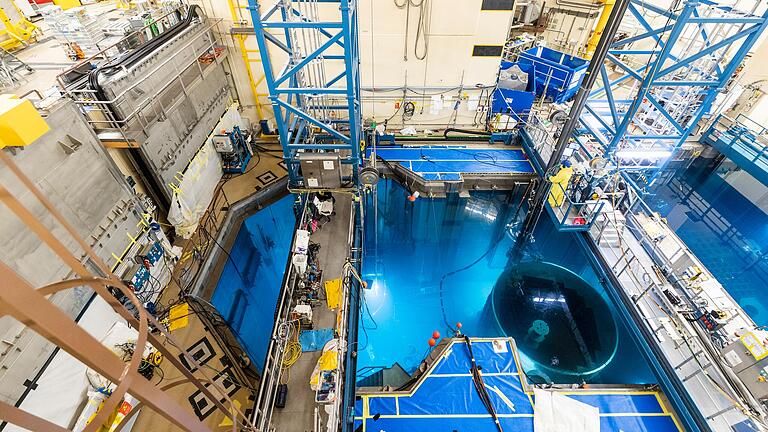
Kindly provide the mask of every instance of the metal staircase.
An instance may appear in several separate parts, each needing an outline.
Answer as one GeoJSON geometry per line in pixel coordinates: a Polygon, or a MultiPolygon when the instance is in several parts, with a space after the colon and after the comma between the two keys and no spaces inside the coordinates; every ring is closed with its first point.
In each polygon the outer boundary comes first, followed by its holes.
{"type": "Polygon", "coordinates": [[[372,366],[363,368],[357,371],[357,378],[356,387],[374,387],[378,388],[385,387],[389,387],[398,388],[410,380],[411,376],[396,362],[391,367],[379,366],[372,366]]]}

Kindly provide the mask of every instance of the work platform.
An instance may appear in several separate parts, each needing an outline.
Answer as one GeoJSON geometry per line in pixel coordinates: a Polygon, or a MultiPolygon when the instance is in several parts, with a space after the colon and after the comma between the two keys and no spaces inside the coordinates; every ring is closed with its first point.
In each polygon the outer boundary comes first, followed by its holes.
{"type": "Polygon", "coordinates": [[[721,114],[702,136],[701,141],[711,146],[732,161],[740,168],[747,172],[763,184],[768,186],[768,139],[766,135],[768,129],[745,116],[739,115],[735,120],[721,114]]]}
{"type": "Polygon", "coordinates": [[[380,146],[375,149],[376,156],[384,161],[389,168],[408,179],[408,184],[413,183],[414,189],[432,196],[442,196],[449,192],[461,192],[471,190],[502,190],[512,188],[516,182],[528,181],[536,175],[533,167],[527,156],[521,148],[506,146],[490,146],[487,142],[482,145],[435,145],[411,143],[407,146],[380,146]]]}
{"type": "MultiPolygon", "coordinates": [[[[463,339],[454,338],[444,341],[436,347],[425,362],[425,372],[405,390],[367,392],[363,389],[358,390],[355,408],[355,430],[398,432],[429,430],[434,432],[473,431],[496,430],[491,416],[483,404],[473,383],[469,351],[463,339]]],[[[521,371],[518,354],[513,339],[503,338],[487,339],[471,338],[473,353],[502,428],[511,431],[534,431],[534,419],[536,404],[533,387],[529,385],[521,371]]],[[[616,431],[633,432],[648,431],[661,432],[682,430],[658,391],[621,386],[603,386],[593,389],[550,388],[542,391],[550,391],[598,409],[601,432],[616,431]]]]}
{"type": "MultiPolygon", "coordinates": [[[[637,200],[625,213],[611,210],[601,213],[596,223],[580,238],[597,268],[601,268],[615,290],[608,290],[618,307],[619,313],[634,324],[634,330],[655,368],[664,372],[657,375],[671,400],[689,409],[686,421],[707,425],[713,430],[759,430],[748,413],[751,407],[740,401],[733,386],[737,364],[750,365],[750,359],[732,360],[733,366],[721,363],[721,356],[732,350],[746,353],[751,338],[739,340],[738,335],[751,335],[757,327],[751,319],[667,225],[641,200],[637,200]],[[708,312],[700,316],[688,316],[689,304],[705,304],[708,312]],[[716,309],[728,315],[725,319],[715,317],[711,311],[716,309]],[[710,340],[718,340],[721,345],[716,347],[710,340]]],[[[758,393],[765,390],[764,384],[759,382],[756,371],[746,370],[738,376],[750,390],[758,393]]]]}

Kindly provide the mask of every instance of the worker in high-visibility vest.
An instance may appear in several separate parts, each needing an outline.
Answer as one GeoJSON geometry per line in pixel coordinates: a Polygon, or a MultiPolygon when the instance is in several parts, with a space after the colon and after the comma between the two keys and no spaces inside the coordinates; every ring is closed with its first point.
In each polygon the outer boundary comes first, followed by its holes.
{"type": "Polygon", "coordinates": [[[548,199],[550,206],[554,207],[558,207],[563,204],[565,192],[574,173],[571,162],[565,158],[561,163],[561,167],[557,174],[548,178],[552,183],[548,199]]]}

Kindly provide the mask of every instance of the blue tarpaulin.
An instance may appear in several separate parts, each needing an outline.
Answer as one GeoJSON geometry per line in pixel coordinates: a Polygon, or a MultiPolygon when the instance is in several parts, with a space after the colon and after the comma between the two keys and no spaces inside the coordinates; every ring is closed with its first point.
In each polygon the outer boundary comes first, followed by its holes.
{"type": "Polygon", "coordinates": [[[211,302],[230,326],[256,367],[260,371],[264,364],[274,322],[275,310],[293,235],[295,222],[293,209],[294,197],[290,195],[270,205],[244,220],[234,242],[212,297],[211,302]]]}
{"type": "Polygon", "coordinates": [[[419,147],[380,147],[376,150],[378,156],[390,162],[396,162],[418,175],[427,180],[459,181],[461,174],[471,173],[476,174],[522,174],[533,173],[533,167],[522,150],[511,148],[485,148],[423,146],[419,147]]]}
{"type": "Polygon", "coordinates": [[[555,102],[560,103],[565,102],[574,96],[585,74],[588,64],[588,60],[573,56],[546,47],[538,46],[522,52],[519,57],[518,62],[521,67],[525,66],[533,70],[529,74],[529,90],[535,91],[537,97],[545,94],[555,102]],[[531,81],[534,87],[530,86],[531,81]]]}
{"type": "MultiPolygon", "coordinates": [[[[369,431],[406,432],[422,431],[439,432],[470,431],[496,431],[494,422],[483,404],[473,383],[468,350],[464,341],[455,338],[438,359],[408,392],[394,392],[358,393],[355,409],[355,425],[369,431]]],[[[533,422],[535,402],[531,389],[526,387],[518,371],[516,349],[510,339],[473,339],[472,348],[490,399],[504,430],[520,432],[534,432],[533,422]]],[[[663,403],[659,393],[654,391],[640,391],[618,387],[614,389],[586,390],[561,390],[561,394],[599,409],[601,431],[648,432],[677,432],[681,430],[663,403]]]]}
{"type": "Polygon", "coordinates": [[[331,328],[323,328],[325,329],[309,330],[305,330],[300,333],[299,340],[301,347],[304,352],[321,350],[327,342],[334,338],[334,330],[331,328]]]}

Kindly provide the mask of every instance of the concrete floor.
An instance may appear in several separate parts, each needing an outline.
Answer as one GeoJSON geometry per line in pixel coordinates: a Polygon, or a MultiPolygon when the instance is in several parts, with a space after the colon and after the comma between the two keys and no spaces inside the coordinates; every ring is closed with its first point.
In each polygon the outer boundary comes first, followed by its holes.
{"type": "MultiPolygon", "coordinates": [[[[309,382],[310,376],[320,355],[320,351],[304,353],[289,371],[289,394],[287,406],[283,409],[275,411],[274,423],[277,431],[314,431],[315,392],[310,389],[309,382]]],[[[77,63],[69,59],[63,47],[54,39],[45,33],[45,22],[41,20],[35,23],[42,28],[44,33],[37,43],[14,53],[17,57],[31,66],[35,72],[24,75],[23,82],[16,86],[2,91],[21,95],[35,89],[43,93],[57,85],[56,76],[77,63]]],[[[312,236],[312,241],[322,245],[319,255],[320,265],[324,272],[323,280],[339,278],[347,255],[346,245],[351,207],[351,196],[338,194],[336,206],[337,213],[330,222],[312,236]]],[[[246,174],[226,179],[221,188],[230,204],[240,200],[284,177],[286,173],[280,152],[261,152],[250,163],[246,174]]],[[[154,411],[144,409],[138,417],[133,430],[173,431],[180,430],[154,411]]],[[[175,339],[186,347],[194,343],[205,331],[199,320],[191,319],[188,327],[174,331],[175,339]]],[[[313,313],[315,329],[334,327],[336,314],[323,304],[315,308],[313,313]]],[[[190,392],[188,386],[180,386],[169,393],[185,407],[189,406],[188,398],[190,392]]],[[[178,296],[178,287],[172,284],[162,295],[164,301],[178,296]]],[[[223,416],[217,413],[204,422],[210,427],[216,430],[223,416]]],[[[166,381],[173,381],[181,374],[169,366],[166,370],[166,381]]],[[[106,13],[117,13],[112,4],[102,4],[88,6],[100,8],[106,13]]],[[[234,398],[241,401],[244,409],[248,407],[247,394],[240,391],[234,398]]],[[[220,209],[212,209],[218,218],[223,219],[226,213],[220,209]]],[[[183,244],[187,250],[193,246],[193,242],[183,244]]],[[[272,149],[280,147],[273,144],[264,146],[272,149]]],[[[324,420],[328,418],[321,406],[324,420]]],[[[215,367],[221,367],[219,363],[211,363],[215,367]]]]}
{"type": "MultiPolygon", "coordinates": [[[[310,377],[322,351],[304,352],[297,362],[289,369],[288,396],[285,408],[275,408],[272,423],[277,432],[295,432],[314,431],[314,409],[318,407],[324,425],[328,417],[321,405],[315,403],[315,393],[309,386],[310,377]]],[[[318,257],[320,267],[323,271],[322,282],[341,277],[344,264],[348,255],[347,240],[350,227],[350,216],[352,205],[352,197],[347,194],[335,194],[336,200],[335,209],[337,214],[318,231],[311,236],[311,242],[321,245],[318,257]]],[[[313,308],[313,321],[314,329],[335,327],[336,312],[328,309],[325,303],[313,308]]]]}
{"type": "MultiPolygon", "coordinates": [[[[39,19],[34,22],[39,28],[42,33],[37,42],[12,53],[35,70],[31,73],[21,72],[22,82],[15,86],[1,89],[4,93],[8,92],[20,95],[33,90],[44,92],[56,85],[56,78],[59,74],[77,63],[68,57],[66,51],[52,35],[44,19],[39,19]]],[[[92,13],[106,16],[107,20],[121,16],[125,11],[116,9],[115,2],[101,2],[85,6],[88,11],[92,13]]],[[[119,38],[104,39],[104,48],[117,41],[119,38]]]]}

